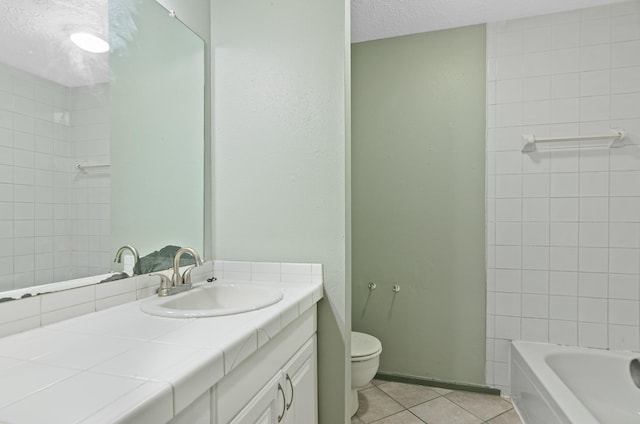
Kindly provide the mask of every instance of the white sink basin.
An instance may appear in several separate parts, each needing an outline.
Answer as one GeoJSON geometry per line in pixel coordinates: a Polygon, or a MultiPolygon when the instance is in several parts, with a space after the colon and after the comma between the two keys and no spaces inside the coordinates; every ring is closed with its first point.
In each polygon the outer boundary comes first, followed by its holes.
{"type": "Polygon", "coordinates": [[[236,284],[226,283],[218,284],[214,283],[210,285],[200,286],[179,294],[163,297],[153,297],[142,302],[140,307],[143,312],[157,316],[179,318],[191,318],[221,316],[235,314],[260,309],[279,302],[283,297],[282,292],[277,288],[251,284],[236,284]]]}

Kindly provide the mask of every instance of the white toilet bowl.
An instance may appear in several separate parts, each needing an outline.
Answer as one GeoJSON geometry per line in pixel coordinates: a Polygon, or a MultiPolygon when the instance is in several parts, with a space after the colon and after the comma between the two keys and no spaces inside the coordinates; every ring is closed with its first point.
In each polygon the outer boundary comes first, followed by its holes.
{"type": "Polygon", "coordinates": [[[367,385],[373,379],[377,372],[379,364],[379,360],[382,349],[381,342],[373,336],[367,334],[353,331],[351,335],[351,416],[355,415],[359,407],[359,403],[357,390],[367,385]]]}

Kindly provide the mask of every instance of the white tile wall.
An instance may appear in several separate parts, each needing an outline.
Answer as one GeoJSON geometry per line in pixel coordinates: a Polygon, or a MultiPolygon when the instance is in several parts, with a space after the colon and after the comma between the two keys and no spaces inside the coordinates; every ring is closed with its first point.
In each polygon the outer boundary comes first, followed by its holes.
{"type": "MultiPolygon", "coordinates": [[[[77,278],[105,273],[112,258],[109,241],[110,227],[110,177],[109,168],[95,168],[85,173],[75,171],[71,173],[69,214],[71,219],[72,259],[72,278],[77,278]]],[[[70,89],[70,114],[71,118],[70,133],[71,156],[75,163],[109,163],[110,157],[109,108],[109,87],[107,83],[93,86],[70,89]]]]}
{"type": "Polygon", "coordinates": [[[290,282],[300,283],[301,282],[315,283],[322,282],[323,273],[321,264],[283,263],[251,262],[225,261],[221,261],[215,260],[215,274],[217,278],[246,280],[257,281],[290,282]]]}
{"type": "Polygon", "coordinates": [[[0,64],[0,291],[8,290],[103,273],[108,271],[109,173],[79,174],[74,168],[75,163],[82,161],[109,161],[108,103],[108,85],[91,88],[68,88],[0,64]]]}
{"type": "Polygon", "coordinates": [[[487,48],[487,244],[487,383],[509,393],[508,341],[516,339],[592,347],[640,351],[640,1],[633,1],[594,8],[487,25],[487,48]],[[547,145],[530,154],[521,153],[521,135],[554,136],[599,134],[612,128],[625,128],[632,146],[610,150],[601,143],[588,142],[547,145]]]}

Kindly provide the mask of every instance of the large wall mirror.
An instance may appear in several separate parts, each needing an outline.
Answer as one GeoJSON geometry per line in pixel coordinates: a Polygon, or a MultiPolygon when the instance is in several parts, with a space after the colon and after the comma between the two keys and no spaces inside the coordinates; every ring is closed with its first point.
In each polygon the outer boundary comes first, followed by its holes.
{"type": "Polygon", "coordinates": [[[0,187],[0,292],[38,292],[51,283],[109,274],[116,249],[125,243],[135,246],[142,256],[168,245],[191,246],[203,252],[204,43],[173,14],[154,0],[112,0],[49,2],[22,0],[0,3],[0,187]],[[99,47],[80,47],[69,37],[75,33],[88,33],[110,43],[110,51],[102,51],[99,47]]]}

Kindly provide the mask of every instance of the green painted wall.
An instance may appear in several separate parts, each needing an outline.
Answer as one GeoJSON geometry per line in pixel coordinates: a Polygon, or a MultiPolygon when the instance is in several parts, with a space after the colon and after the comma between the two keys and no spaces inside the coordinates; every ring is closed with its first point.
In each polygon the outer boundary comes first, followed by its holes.
{"type": "Polygon", "coordinates": [[[212,27],[214,224],[213,229],[215,259],[287,262],[318,262],[324,264],[325,282],[325,297],[319,304],[318,330],[319,386],[319,417],[322,424],[346,423],[350,421],[345,403],[350,385],[349,335],[350,327],[350,281],[348,273],[348,202],[347,191],[349,138],[348,133],[348,82],[349,78],[348,3],[344,0],[311,1],[307,0],[213,0],[211,4],[212,27]]]}
{"type": "Polygon", "coordinates": [[[485,246],[484,240],[485,92],[485,26],[474,26],[354,44],[352,48],[352,166],[353,251],[352,329],[375,335],[383,342],[380,372],[480,384],[484,382],[485,344],[485,246]],[[373,279],[378,288],[370,293],[366,284],[373,279]],[[395,296],[391,288],[395,281],[402,289],[395,296]]]}

